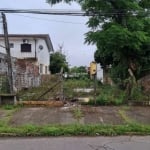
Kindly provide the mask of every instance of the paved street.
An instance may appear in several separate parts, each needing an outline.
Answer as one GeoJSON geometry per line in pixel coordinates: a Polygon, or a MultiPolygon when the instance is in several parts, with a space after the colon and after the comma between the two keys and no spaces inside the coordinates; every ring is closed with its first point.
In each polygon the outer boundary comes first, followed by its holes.
{"type": "Polygon", "coordinates": [[[54,138],[50,137],[40,138],[0,138],[0,150],[150,150],[150,136],[140,137],[142,136],[132,136],[134,137],[126,136],[120,136],[116,137],[60,137],[54,138]]]}

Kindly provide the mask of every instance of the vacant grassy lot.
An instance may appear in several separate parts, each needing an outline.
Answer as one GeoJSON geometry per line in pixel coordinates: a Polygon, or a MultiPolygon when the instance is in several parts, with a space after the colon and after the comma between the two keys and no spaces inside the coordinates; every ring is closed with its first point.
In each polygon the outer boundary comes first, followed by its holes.
{"type": "Polygon", "coordinates": [[[150,107],[139,107],[119,106],[121,107],[111,106],[94,107],[88,106],[79,106],[71,105],[66,107],[53,108],[39,107],[12,107],[6,106],[0,108],[0,135],[3,136],[9,136],[7,135],[14,136],[44,136],[73,135],[122,135],[126,134],[137,135],[141,134],[142,135],[150,135],[150,107]]]}

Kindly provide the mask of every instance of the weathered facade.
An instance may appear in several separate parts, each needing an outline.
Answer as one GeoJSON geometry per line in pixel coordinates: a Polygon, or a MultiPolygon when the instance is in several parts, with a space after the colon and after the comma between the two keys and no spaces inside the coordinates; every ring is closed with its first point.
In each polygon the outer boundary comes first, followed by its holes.
{"type": "MultiPolygon", "coordinates": [[[[48,75],[50,74],[49,70],[50,56],[50,52],[53,51],[53,48],[49,35],[45,34],[35,34],[21,35],[11,34],[10,36],[9,34],[10,52],[12,57],[13,75],[13,79],[14,89],[19,90],[23,88],[26,88],[38,86],[41,82],[41,76],[44,75],[48,75]]],[[[0,74],[7,75],[7,66],[6,51],[4,47],[4,38],[3,35],[0,35],[0,43],[3,47],[0,47],[0,74]]]]}
{"type": "MultiPolygon", "coordinates": [[[[39,68],[39,73],[42,74],[48,74],[50,73],[48,67],[49,69],[50,57],[50,52],[54,51],[53,50],[53,48],[49,35],[45,34],[9,34],[9,39],[11,56],[20,59],[35,59],[37,60],[37,64],[36,64],[39,68]]],[[[0,35],[0,45],[3,45],[4,47],[4,36],[2,35],[0,35]]],[[[0,47],[0,52],[4,53],[5,55],[6,51],[3,47],[2,47],[0,47]]]]}
{"type": "Polygon", "coordinates": [[[21,88],[35,87],[39,86],[41,81],[40,82],[41,75],[39,73],[39,67],[37,65],[37,61],[34,59],[17,59],[16,64],[16,72],[14,73],[15,83],[14,81],[15,86],[17,89],[18,90],[23,89],[21,88]]]}
{"type": "MultiPolygon", "coordinates": [[[[2,74],[7,73],[8,69],[7,60],[6,54],[0,52],[0,74],[2,74]]],[[[14,71],[15,71],[15,66],[16,58],[14,57],[11,58],[12,62],[12,66],[14,71]]]]}

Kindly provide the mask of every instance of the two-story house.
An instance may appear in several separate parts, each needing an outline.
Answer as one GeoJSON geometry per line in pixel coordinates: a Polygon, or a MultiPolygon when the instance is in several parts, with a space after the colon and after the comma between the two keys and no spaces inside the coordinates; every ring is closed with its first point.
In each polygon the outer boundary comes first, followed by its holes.
{"type": "MultiPolygon", "coordinates": [[[[42,74],[49,74],[49,70],[48,68],[50,61],[50,52],[54,51],[53,50],[53,48],[51,40],[48,34],[9,34],[9,39],[11,55],[13,57],[15,57],[19,59],[33,59],[37,60],[37,64],[39,67],[39,73],[42,74]]],[[[4,35],[1,34],[0,37],[0,45],[3,45],[4,47],[4,35]]],[[[6,50],[2,47],[0,47],[0,52],[5,53],[6,53],[6,50]]]]}
{"type": "MultiPolygon", "coordinates": [[[[50,52],[53,52],[53,46],[50,38],[48,34],[9,34],[8,39],[9,37],[9,40],[10,52],[12,57],[16,58],[15,64],[16,64],[15,68],[13,71],[14,79],[15,83],[15,87],[18,89],[25,87],[38,86],[40,83],[40,79],[41,75],[45,75],[50,74],[49,68],[50,58],[50,52]]],[[[5,46],[4,35],[0,34],[0,53],[5,54],[6,54],[5,46]]]]}

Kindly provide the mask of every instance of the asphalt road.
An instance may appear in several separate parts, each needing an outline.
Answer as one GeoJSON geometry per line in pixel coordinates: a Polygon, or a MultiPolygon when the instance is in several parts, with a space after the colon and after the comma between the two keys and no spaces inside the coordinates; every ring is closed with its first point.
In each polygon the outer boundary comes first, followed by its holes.
{"type": "Polygon", "coordinates": [[[138,136],[131,136],[133,137],[127,136],[119,136],[117,137],[59,137],[55,138],[51,137],[39,138],[0,138],[0,150],[150,150],[150,136],[142,136],[144,137],[138,136]]]}

